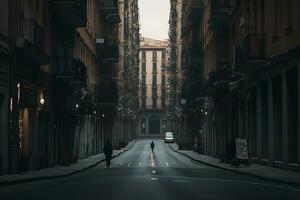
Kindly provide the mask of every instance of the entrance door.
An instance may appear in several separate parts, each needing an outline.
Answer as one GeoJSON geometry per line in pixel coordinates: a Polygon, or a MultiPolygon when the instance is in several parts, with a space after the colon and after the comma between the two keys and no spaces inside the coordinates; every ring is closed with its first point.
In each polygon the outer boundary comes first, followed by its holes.
{"type": "Polygon", "coordinates": [[[160,134],[160,118],[156,117],[151,117],[149,120],[149,134],[153,134],[158,135],[160,134]]]}

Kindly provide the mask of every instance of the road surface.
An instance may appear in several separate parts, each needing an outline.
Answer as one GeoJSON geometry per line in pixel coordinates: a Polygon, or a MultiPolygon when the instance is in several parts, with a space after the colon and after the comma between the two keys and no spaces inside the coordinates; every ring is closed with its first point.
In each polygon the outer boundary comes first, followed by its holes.
{"type": "Polygon", "coordinates": [[[155,148],[154,153],[151,153],[150,145],[151,139],[143,139],[137,141],[133,148],[120,156],[112,160],[112,164],[110,169],[106,169],[105,164],[102,163],[95,167],[86,171],[64,178],[53,179],[15,185],[0,188],[0,200],[7,200],[24,199],[33,200],[66,200],[70,199],[75,200],[135,200],[212,200],[226,199],[230,200],[263,199],[281,200],[296,199],[300,199],[300,188],[276,183],[263,181],[253,177],[234,173],[211,167],[195,162],[184,156],[174,152],[161,140],[154,140],[155,144],[155,148]]]}

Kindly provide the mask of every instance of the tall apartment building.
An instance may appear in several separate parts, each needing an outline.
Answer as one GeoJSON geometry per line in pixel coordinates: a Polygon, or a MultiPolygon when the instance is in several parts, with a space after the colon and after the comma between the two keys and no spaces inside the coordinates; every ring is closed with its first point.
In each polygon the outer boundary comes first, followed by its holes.
{"type": "Polygon", "coordinates": [[[113,90],[114,82],[109,80],[115,80],[113,70],[119,57],[117,32],[120,19],[117,0],[80,0],[75,2],[70,0],[61,1],[57,0],[50,1],[28,0],[0,1],[1,24],[0,31],[0,127],[0,173],[14,173],[19,171],[39,169],[56,165],[68,165],[79,158],[83,158],[101,152],[105,139],[112,139],[112,123],[115,111],[111,106],[102,106],[110,102],[116,104],[117,89],[113,90]]]}
{"type": "Polygon", "coordinates": [[[148,38],[142,37],[140,41],[139,64],[140,69],[139,78],[140,82],[139,95],[140,106],[139,119],[140,131],[141,135],[161,135],[166,129],[166,120],[165,115],[167,96],[166,71],[167,53],[168,41],[161,41],[148,38]]]}
{"type": "Polygon", "coordinates": [[[119,25],[119,45],[120,55],[119,64],[116,73],[116,78],[118,82],[118,98],[117,113],[116,120],[114,124],[114,128],[115,136],[114,140],[118,140],[121,146],[125,144],[129,140],[135,137],[138,131],[137,128],[137,113],[139,106],[138,91],[139,83],[138,85],[139,55],[139,17],[138,0],[119,0],[119,12],[121,17],[121,21],[119,25]]]}
{"type": "Polygon", "coordinates": [[[296,11],[300,6],[300,2],[295,0],[285,1],[281,0],[271,1],[242,0],[238,1],[230,0],[213,0],[207,1],[189,0],[182,2],[178,0],[171,0],[171,9],[173,13],[170,20],[171,35],[171,64],[182,67],[180,73],[177,66],[177,86],[178,96],[176,107],[182,109],[176,109],[179,129],[177,129],[179,146],[186,148],[202,146],[196,150],[215,156],[222,155],[225,160],[228,152],[228,144],[238,138],[246,138],[249,148],[249,154],[253,162],[257,162],[268,165],[298,170],[300,166],[300,127],[299,74],[300,69],[299,62],[300,28],[299,24],[300,14],[296,11]],[[182,52],[179,44],[180,40],[182,44],[182,52]],[[175,56],[182,55],[181,60],[175,56]],[[180,22],[182,28],[177,27],[180,22]],[[181,133],[186,135],[181,138],[181,133]]]}

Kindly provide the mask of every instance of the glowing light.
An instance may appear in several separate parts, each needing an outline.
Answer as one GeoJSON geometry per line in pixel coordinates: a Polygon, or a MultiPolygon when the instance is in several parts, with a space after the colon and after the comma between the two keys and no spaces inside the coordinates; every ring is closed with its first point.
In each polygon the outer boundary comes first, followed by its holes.
{"type": "Polygon", "coordinates": [[[45,99],[43,98],[40,99],[40,104],[43,105],[44,105],[45,101],[45,99]]]}

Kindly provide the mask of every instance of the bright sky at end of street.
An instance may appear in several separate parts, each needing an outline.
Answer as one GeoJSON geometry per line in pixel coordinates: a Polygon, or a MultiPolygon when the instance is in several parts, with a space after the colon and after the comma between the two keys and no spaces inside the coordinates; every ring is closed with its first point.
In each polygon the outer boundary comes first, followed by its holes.
{"type": "Polygon", "coordinates": [[[153,39],[157,39],[161,40],[168,39],[168,33],[169,27],[168,20],[169,22],[170,4],[170,0],[138,0],[139,2],[139,6],[140,20],[141,28],[140,32],[143,36],[148,37],[153,39]]]}

